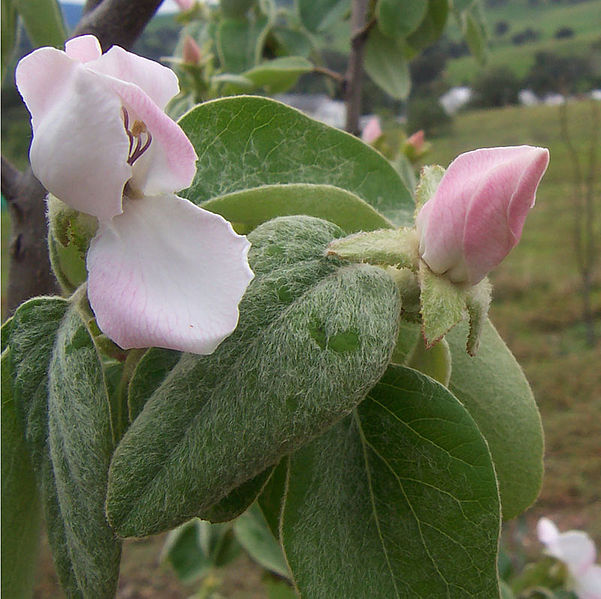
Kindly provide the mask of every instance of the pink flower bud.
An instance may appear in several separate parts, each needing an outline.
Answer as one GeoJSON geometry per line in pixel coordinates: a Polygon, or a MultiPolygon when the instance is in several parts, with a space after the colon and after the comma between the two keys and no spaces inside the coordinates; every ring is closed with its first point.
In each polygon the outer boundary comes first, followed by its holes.
{"type": "Polygon", "coordinates": [[[182,58],[185,63],[189,64],[196,65],[200,63],[202,58],[202,53],[201,49],[194,39],[188,35],[184,39],[182,53],[182,58]]]}
{"type": "Polygon", "coordinates": [[[411,136],[407,138],[406,143],[414,148],[415,152],[419,154],[423,150],[425,142],[425,135],[423,130],[419,130],[411,135],[411,136]]]}
{"type": "Polygon", "coordinates": [[[367,123],[363,130],[361,135],[361,139],[365,142],[371,144],[381,136],[382,132],[379,118],[374,115],[367,123]]]}
{"type": "Polygon", "coordinates": [[[190,10],[194,5],[196,1],[197,0],[175,0],[176,4],[179,6],[180,10],[185,11],[190,10]]]}
{"type": "Polygon", "coordinates": [[[434,273],[443,274],[455,283],[475,285],[503,260],[508,253],[519,241],[527,214],[534,204],[536,189],[548,165],[549,154],[547,149],[527,146],[480,149],[461,154],[449,166],[434,195],[422,208],[417,217],[416,224],[420,240],[419,254],[434,273]]]}

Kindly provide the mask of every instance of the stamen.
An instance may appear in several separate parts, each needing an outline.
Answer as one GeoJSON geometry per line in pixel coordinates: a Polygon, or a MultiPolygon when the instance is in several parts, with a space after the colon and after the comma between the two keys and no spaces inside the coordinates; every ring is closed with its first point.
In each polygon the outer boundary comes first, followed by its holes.
{"type": "Polygon", "coordinates": [[[126,108],[122,106],[122,113],[125,130],[129,140],[129,150],[127,163],[131,165],[147,151],[151,144],[152,140],[152,136],[143,121],[137,120],[134,123],[131,130],[129,128],[129,115],[126,108]],[[144,143],[142,140],[142,136],[146,136],[144,143]]]}

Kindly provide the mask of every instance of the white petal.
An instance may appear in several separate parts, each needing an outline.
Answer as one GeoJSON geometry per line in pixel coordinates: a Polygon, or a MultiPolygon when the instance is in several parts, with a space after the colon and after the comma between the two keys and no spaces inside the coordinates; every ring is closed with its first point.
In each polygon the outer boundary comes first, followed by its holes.
{"type": "Polygon", "coordinates": [[[575,590],[579,599],[601,599],[601,566],[597,565],[592,565],[580,576],[575,579],[575,590]]]}
{"type": "Polygon", "coordinates": [[[65,53],[51,48],[42,48],[22,59],[17,70],[17,85],[32,115],[33,141],[29,152],[33,173],[50,192],[74,208],[106,220],[121,212],[122,193],[124,185],[131,176],[131,168],[127,163],[129,143],[122,121],[120,97],[105,84],[104,77],[91,72],[81,63],[68,57],[65,53]]]}
{"type": "Polygon", "coordinates": [[[179,85],[176,74],[170,69],[156,62],[131,53],[118,46],[113,46],[108,51],[92,64],[87,67],[97,72],[102,73],[123,81],[133,83],[142,89],[162,110],[169,100],[179,92],[179,85]]]}
{"type": "Polygon", "coordinates": [[[596,549],[594,544],[588,534],[582,531],[572,530],[560,534],[555,546],[556,553],[552,554],[565,563],[568,567],[571,573],[576,577],[586,570],[590,565],[594,563],[596,556],[596,549]]]}
{"type": "Polygon", "coordinates": [[[556,542],[559,536],[559,531],[554,523],[550,519],[543,517],[538,521],[537,528],[537,534],[540,541],[546,545],[556,542]]]}
{"type": "Polygon", "coordinates": [[[212,353],[222,340],[234,331],[238,320],[238,304],[253,275],[247,263],[249,244],[245,237],[237,235],[223,218],[199,208],[188,201],[172,195],[163,195],[124,200],[124,213],[103,226],[92,242],[87,261],[89,274],[88,295],[100,329],[123,349],[156,346],[202,354],[212,353]]]}
{"type": "Polygon", "coordinates": [[[65,53],[71,58],[84,63],[98,59],[102,55],[102,50],[99,42],[95,36],[91,35],[82,35],[67,41],[65,44],[65,53]]]}

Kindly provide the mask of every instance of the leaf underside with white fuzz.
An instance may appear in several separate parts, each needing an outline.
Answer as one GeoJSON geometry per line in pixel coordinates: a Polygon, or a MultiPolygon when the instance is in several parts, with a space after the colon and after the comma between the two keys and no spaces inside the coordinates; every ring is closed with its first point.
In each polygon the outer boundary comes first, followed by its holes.
{"type": "Polygon", "coordinates": [[[111,598],[116,592],[121,551],[121,545],[106,521],[104,508],[109,463],[113,447],[110,410],[100,360],[91,337],[74,305],[66,314],[58,331],[50,369],[48,402],[49,422],[49,442],[59,508],[64,523],[67,547],[73,561],[73,570],[84,597],[111,598]]]}
{"type": "Polygon", "coordinates": [[[317,599],[335,597],[376,599],[432,597],[492,599],[499,596],[496,561],[500,524],[498,493],[494,471],[487,445],[470,415],[451,393],[431,379],[404,367],[392,366],[353,414],[291,456],[288,481],[280,525],[283,547],[300,595],[317,599]]]}
{"type": "Polygon", "coordinates": [[[65,299],[48,297],[32,299],[19,307],[12,320],[9,342],[14,368],[15,403],[40,489],[49,539],[57,572],[64,591],[69,597],[113,597],[118,578],[120,546],[108,527],[104,513],[104,499],[106,492],[106,476],[112,440],[109,409],[101,367],[90,337],[75,309],[65,299]],[[54,382],[49,386],[49,371],[54,382]]]}
{"type": "Polygon", "coordinates": [[[422,330],[427,347],[431,347],[441,339],[452,327],[465,318],[466,314],[466,291],[448,280],[443,276],[436,275],[422,261],[419,273],[421,281],[421,302],[422,330]]]}
{"type": "Polygon", "coordinates": [[[398,268],[414,268],[419,260],[417,251],[418,241],[414,230],[406,228],[400,229],[385,229],[368,232],[360,232],[345,238],[332,241],[328,247],[328,254],[353,262],[363,262],[373,264],[394,266],[398,268]]]}
{"type": "Polygon", "coordinates": [[[395,170],[382,155],[353,136],[308,117],[302,113],[279,102],[266,98],[246,96],[220,99],[202,104],[185,115],[179,122],[194,146],[198,155],[197,170],[192,186],[180,194],[196,204],[231,193],[267,185],[292,184],[309,184],[330,185],[352,192],[397,226],[412,226],[414,204],[412,196],[395,170]]]}
{"type": "Polygon", "coordinates": [[[249,259],[255,275],[240,306],[241,319],[237,329],[211,356],[184,355],[155,393],[151,396],[115,451],[110,473],[107,509],[110,521],[121,536],[141,536],[163,531],[211,508],[231,492],[310,440],[350,412],[384,371],[396,342],[400,301],[394,282],[381,268],[368,265],[349,265],[323,256],[329,241],[344,234],[336,225],[308,217],[284,217],[262,225],[248,237],[252,244],[249,259]]]}

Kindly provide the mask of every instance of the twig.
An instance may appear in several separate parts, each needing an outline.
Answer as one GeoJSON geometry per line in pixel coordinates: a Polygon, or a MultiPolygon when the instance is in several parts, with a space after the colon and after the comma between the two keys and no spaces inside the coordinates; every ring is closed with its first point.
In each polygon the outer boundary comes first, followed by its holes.
{"type": "Polygon", "coordinates": [[[113,45],[118,45],[125,48],[129,48],[139,36],[160,5],[162,0],[104,0],[89,13],[84,15],[74,32],[74,36],[85,34],[93,34],[99,39],[102,47],[106,50],[113,45]]]}
{"type": "Polygon", "coordinates": [[[97,7],[103,0],[86,0],[85,4],[82,11],[82,14],[85,15],[89,13],[97,7]]]}
{"type": "Polygon", "coordinates": [[[324,75],[332,79],[339,84],[343,84],[345,79],[343,75],[326,67],[320,66],[314,66],[313,72],[324,75]]]}
{"type": "Polygon", "coordinates": [[[351,47],[348,66],[345,78],[345,97],[347,113],[345,130],[355,135],[359,135],[359,119],[361,112],[361,102],[364,54],[365,44],[367,38],[366,19],[368,0],[353,0],[351,16],[351,47]]]}

